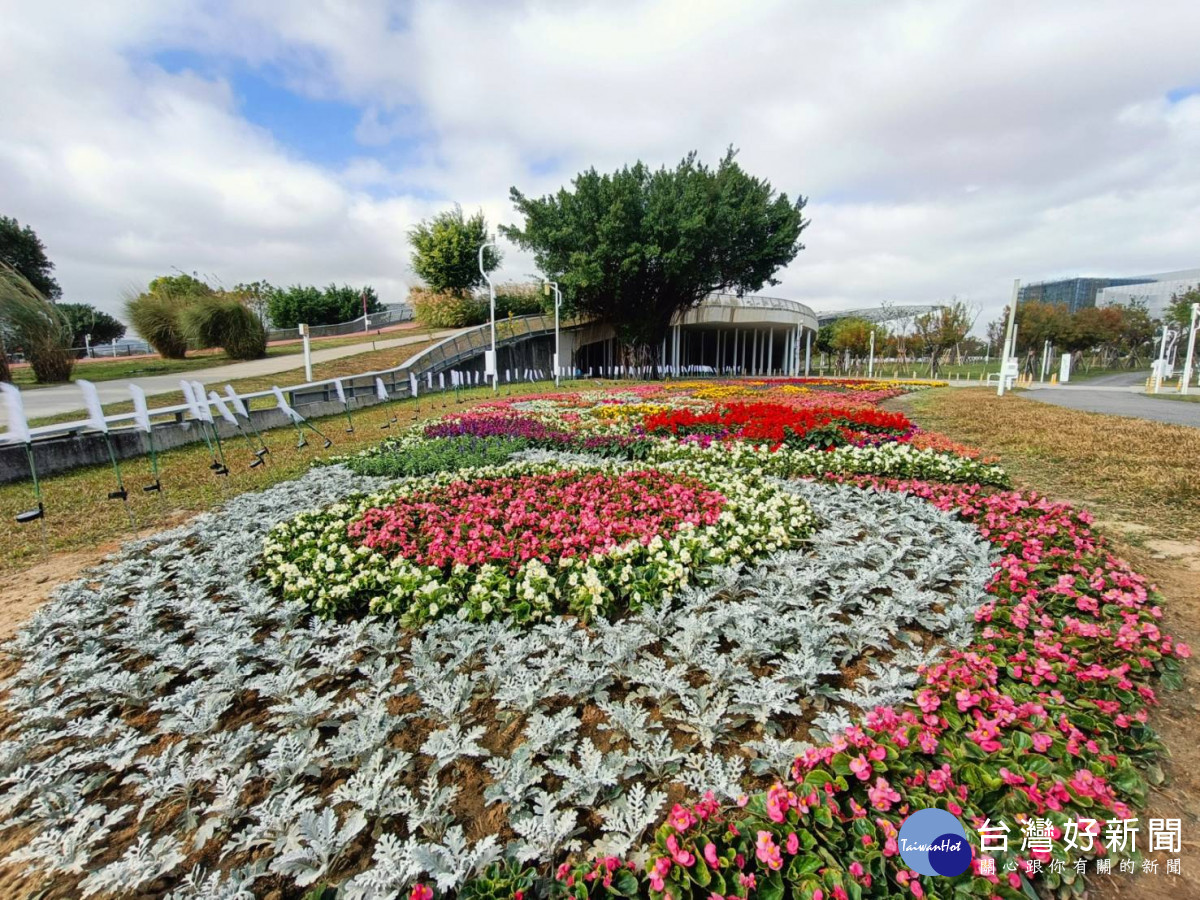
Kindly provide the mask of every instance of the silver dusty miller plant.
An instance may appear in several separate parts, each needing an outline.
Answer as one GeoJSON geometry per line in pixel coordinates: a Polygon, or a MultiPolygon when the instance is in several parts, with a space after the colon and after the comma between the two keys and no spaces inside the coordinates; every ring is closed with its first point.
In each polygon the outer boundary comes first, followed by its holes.
{"type": "Polygon", "coordinates": [[[11,723],[0,735],[0,830],[27,836],[8,861],[55,876],[79,878],[80,894],[130,895],[157,884],[173,899],[252,897],[264,878],[286,877],[299,888],[332,878],[353,898],[387,898],[423,877],[450,891],[502,854],[544,864],[570,849],[608,853],[634,852],[665,811],[670,784],[736,797],[753,780],[784,774],[801,745],[794,734],[801,722],[832,732],[868,708],[905,699],[917,682],[916,668],[937,654],[934,640],[964,643],[990,573],[986,546],[974,531],[917,499],[838,486],[791,483],[824,522],[806,550],[781,554],[749,569],[723,568],[659,608],[585,629],[565,618],[526,628],[440,619],[405,643],[395,621],[373,619],[340,623],[315,620],[298,604],[280,605],[251,574],[263,535],[275,522],[384,485],[329,466],[274,488],[232,500],[220,511],[128,547],[93,576],[64,586],[6,648],[19,667],[0,689],[11,723]],[[512,842],[477,835],[467,809],[504,804],[512,842]],[[483,773],[482,796],[465,797],[460,781],[465,766],[483,773]],[[866,672],[847,684],[840,672],[863,659],[866,672]],[[216,868],[191,867],[187,858],[201,849],[216,868]]]}

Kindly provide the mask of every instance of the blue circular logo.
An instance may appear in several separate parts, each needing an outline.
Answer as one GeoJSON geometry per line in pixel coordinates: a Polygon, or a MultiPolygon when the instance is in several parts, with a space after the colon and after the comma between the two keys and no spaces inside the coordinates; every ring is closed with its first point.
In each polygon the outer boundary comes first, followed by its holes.
{"type": "Polygon", "coordinates": [[[939,875],[952,877],[962,874],[971,865],[972,853],[964,828],[955,816],[944,810],[933,808],[915,811],[905,819],[899,831],[898,840],[900,855],[907,866],[922,875],[929,876],[939,875]]]}

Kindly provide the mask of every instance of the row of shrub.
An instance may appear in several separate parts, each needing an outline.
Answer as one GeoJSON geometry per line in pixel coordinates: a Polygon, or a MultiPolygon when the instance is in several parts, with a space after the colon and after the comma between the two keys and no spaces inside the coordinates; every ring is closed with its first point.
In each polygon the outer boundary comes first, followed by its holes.
{"type": "Polygon", "coordinates": [[[382,307],[377,295],[371,286],[359,288],[331,283],[323,289],[310,285],[294,285],[284,288],[265,286],[265,309],[274,328],[294,328],[301,324],[316,325],[329,325],[351,321],[363,315],[364,301],[368,313],[378,312],[382,307]]]}
{"type": "MultiPolygon", "coordinates": [[[[482,324],[489,320],[490,305],[488,292],[442,291],[416,287],[410,289],[409,300],[413,307],[416,320],[428,328],[459,328],[482,324]]],[[[552,300],[545,297],[539,284],[506,283],[496,286],[496,318],[536,314],[553,310],[552,300]]]]}

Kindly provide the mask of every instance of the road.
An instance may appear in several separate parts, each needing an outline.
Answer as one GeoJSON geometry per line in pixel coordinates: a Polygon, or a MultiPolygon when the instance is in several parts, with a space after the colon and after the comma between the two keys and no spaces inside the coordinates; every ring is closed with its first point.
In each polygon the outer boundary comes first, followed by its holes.
{"type": "MultiPolygon", "coordinates": [[[[233,363],[181,373],[149,376],[95,383],[103,404],[130,400],[129,384],[137,384],[149,397],[177,391],[183,378],[205,384],[222,383],[242,378],[279,374],[304,367],[303,354],[291,354],[237,363],[233,363]]],[[[81,391],[73,383],[50,387],[29,389],[22,392],[27,417],[31,419],[84,410],[81,391]]],[[[427,340],[427,334],[421,334],[316,350],[312,352],[313,365],[363,353],[423,343],[427,340]]],[[[455,334],[456,330],[434,331],[434,338],[438,339],[455,334]]],[[[0,424],[7,425],[7,411],[0,405],[0,424]]],[[[287,381],[292,383],[303,379],[293,377],[287,381]]]]}
{"type": "Polygon", "coordinates": [[[1138,418],[1172,424],[1200,427],[1200,403],[1154,398],[1143,394],[1147,372],[1133,372],[1102,376],[1075,384],[1050,386],[1036,384],[1021,393],[1022,397],[1077,410],[1138,418]]]}

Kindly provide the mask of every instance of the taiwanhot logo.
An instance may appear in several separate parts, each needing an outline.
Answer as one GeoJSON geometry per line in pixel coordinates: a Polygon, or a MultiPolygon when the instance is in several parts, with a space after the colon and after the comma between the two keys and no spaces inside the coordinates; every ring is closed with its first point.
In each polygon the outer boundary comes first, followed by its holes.
{"type": "Polygon", "coordinates": [[[942,809],[931,808],[916,811],[907,817],[902,824],[898,836],[900,854],[904,862],[913,870],[925,876],[957,876],[966,871],[972,861],[972,853],[964,827],[954,815],[942,809]]]}

